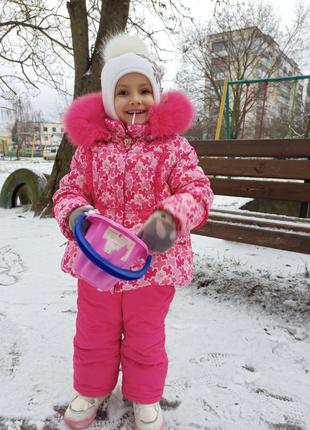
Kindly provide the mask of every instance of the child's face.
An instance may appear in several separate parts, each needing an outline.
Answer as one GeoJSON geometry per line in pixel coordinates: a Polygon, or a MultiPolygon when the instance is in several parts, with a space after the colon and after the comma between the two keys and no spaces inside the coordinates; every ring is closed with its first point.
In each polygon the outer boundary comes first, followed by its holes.
{"type": "Polygon", "coordinates": [[[118,117],[123,123],[128,124],[133,123],[133,117],[135,124],[142,124],[148,121],[148,115],[149,109],[154,103],[153,92],[151,84],[147,77],[139,73],[129,73],[120,78],[116,84],[114,100],[115,110],[118,117]]]}

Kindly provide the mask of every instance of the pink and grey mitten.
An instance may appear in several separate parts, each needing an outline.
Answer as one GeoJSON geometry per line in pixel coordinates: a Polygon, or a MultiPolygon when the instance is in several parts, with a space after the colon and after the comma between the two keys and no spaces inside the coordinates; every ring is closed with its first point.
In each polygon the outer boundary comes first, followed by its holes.
{"type": "MultiPolygon", "coordinates": [[[[69,218],[69,229],[70,227],[71,231],[74,231],[74,227],[79,217],[83,214],[87,214],[89,211],[94,210],[93,206],[89,205],[85,206],[82,206],[75,209],[70,213],[69,218]]],[[[84,234],[85,234],[90,225],[90,224],[86,219],[83,224],[83,226],[84,234]]]]}
{"type": "Polygon", "coordinates": [[[176,239],[176,224],[172,216],[168,213],[162,210],[158,210],[153,213],[149,218],[142,228],[138,235],[146,244],[151,251],[158,252],[164,252],[173,246],[176,239]]]}

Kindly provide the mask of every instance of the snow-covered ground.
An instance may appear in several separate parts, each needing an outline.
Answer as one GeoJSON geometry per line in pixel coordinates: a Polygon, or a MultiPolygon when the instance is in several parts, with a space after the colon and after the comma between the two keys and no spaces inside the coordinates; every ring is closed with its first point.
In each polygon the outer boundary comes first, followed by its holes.
{"type": "MultiPolygon", "coordinates": [[[[299,430],[310,429],[310,256],[197,236],[192,236],[195,256],[195,279],[190,287],[178,291],[167,319],[167,347],[170,363],[162,405],[164,411],[167,429],[242,430],[248,429],[299,430]]],[[[72,395],[72,338],[74,334],[76,303],[75,280],[61,272],[59,267],[65,240],[60,233],[54,219],[39,219],[20,208],[8,210],[0,209],[1,240],[0,245],[0,429],[13,430],[65,430],[61,417],[72,395]]],[[[131,404],[123,398],[118,387],[111,397],[106,410],[101,411],[96,422],[90,427],[94,430],[133,430],[133,414],[131,404]]],[[[48,173],[52,166],[51,162],[23,160],[14,162],[0,160],[0,188],[9,173],[19,167],[28,167],[48,173]]],[[[235,207],[239,204],[234,200],[216,199],[216,207],[235,207]]]]}

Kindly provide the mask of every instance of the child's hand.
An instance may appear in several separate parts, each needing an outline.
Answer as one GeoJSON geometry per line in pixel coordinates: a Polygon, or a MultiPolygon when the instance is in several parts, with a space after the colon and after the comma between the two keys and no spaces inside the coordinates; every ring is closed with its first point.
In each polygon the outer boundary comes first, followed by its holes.
{"type": "MultiPolygon", "coordinates": [[[[74,231],[74,227],[78,219],[82,214],[86,214],[90,211],[94,210],[93,206],[89,205],[85,206],[82,206],[77,208],[73,210],[69,216],[69,229],[70,227],[71,231],[74,231]]],[[[86,219],[83,224],[83,228],[84,234],[85,234],[90,224],[86,219]]]]}
{"type": "Polygon", "coordinates": [[[161,210],[157,210],[151,215],[138,234],[138,235],[146,244],[151,251],[160,252],[164,252],[173,246],[176,238],[176,224],[171,214],[161,210]]]}

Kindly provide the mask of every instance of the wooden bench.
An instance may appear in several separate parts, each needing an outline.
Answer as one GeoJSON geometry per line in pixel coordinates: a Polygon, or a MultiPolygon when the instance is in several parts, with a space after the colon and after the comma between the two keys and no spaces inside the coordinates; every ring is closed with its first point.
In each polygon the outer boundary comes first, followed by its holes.
{"type": "Polygon", "coordinates": [[[211,210],[208,223],[203,227],[192,233],[228,240],[310,254],[310,224],[309,213],[310,191],[310,139],[304,138],[296,139],[243,140],[223,141],[192,141],[200,160],[200,164],[209,177],[215,195],[219,195],[294,202],[300,202],[299,217],[295,217],[240,210],[224,210],[215,209],[211,210]]]}

